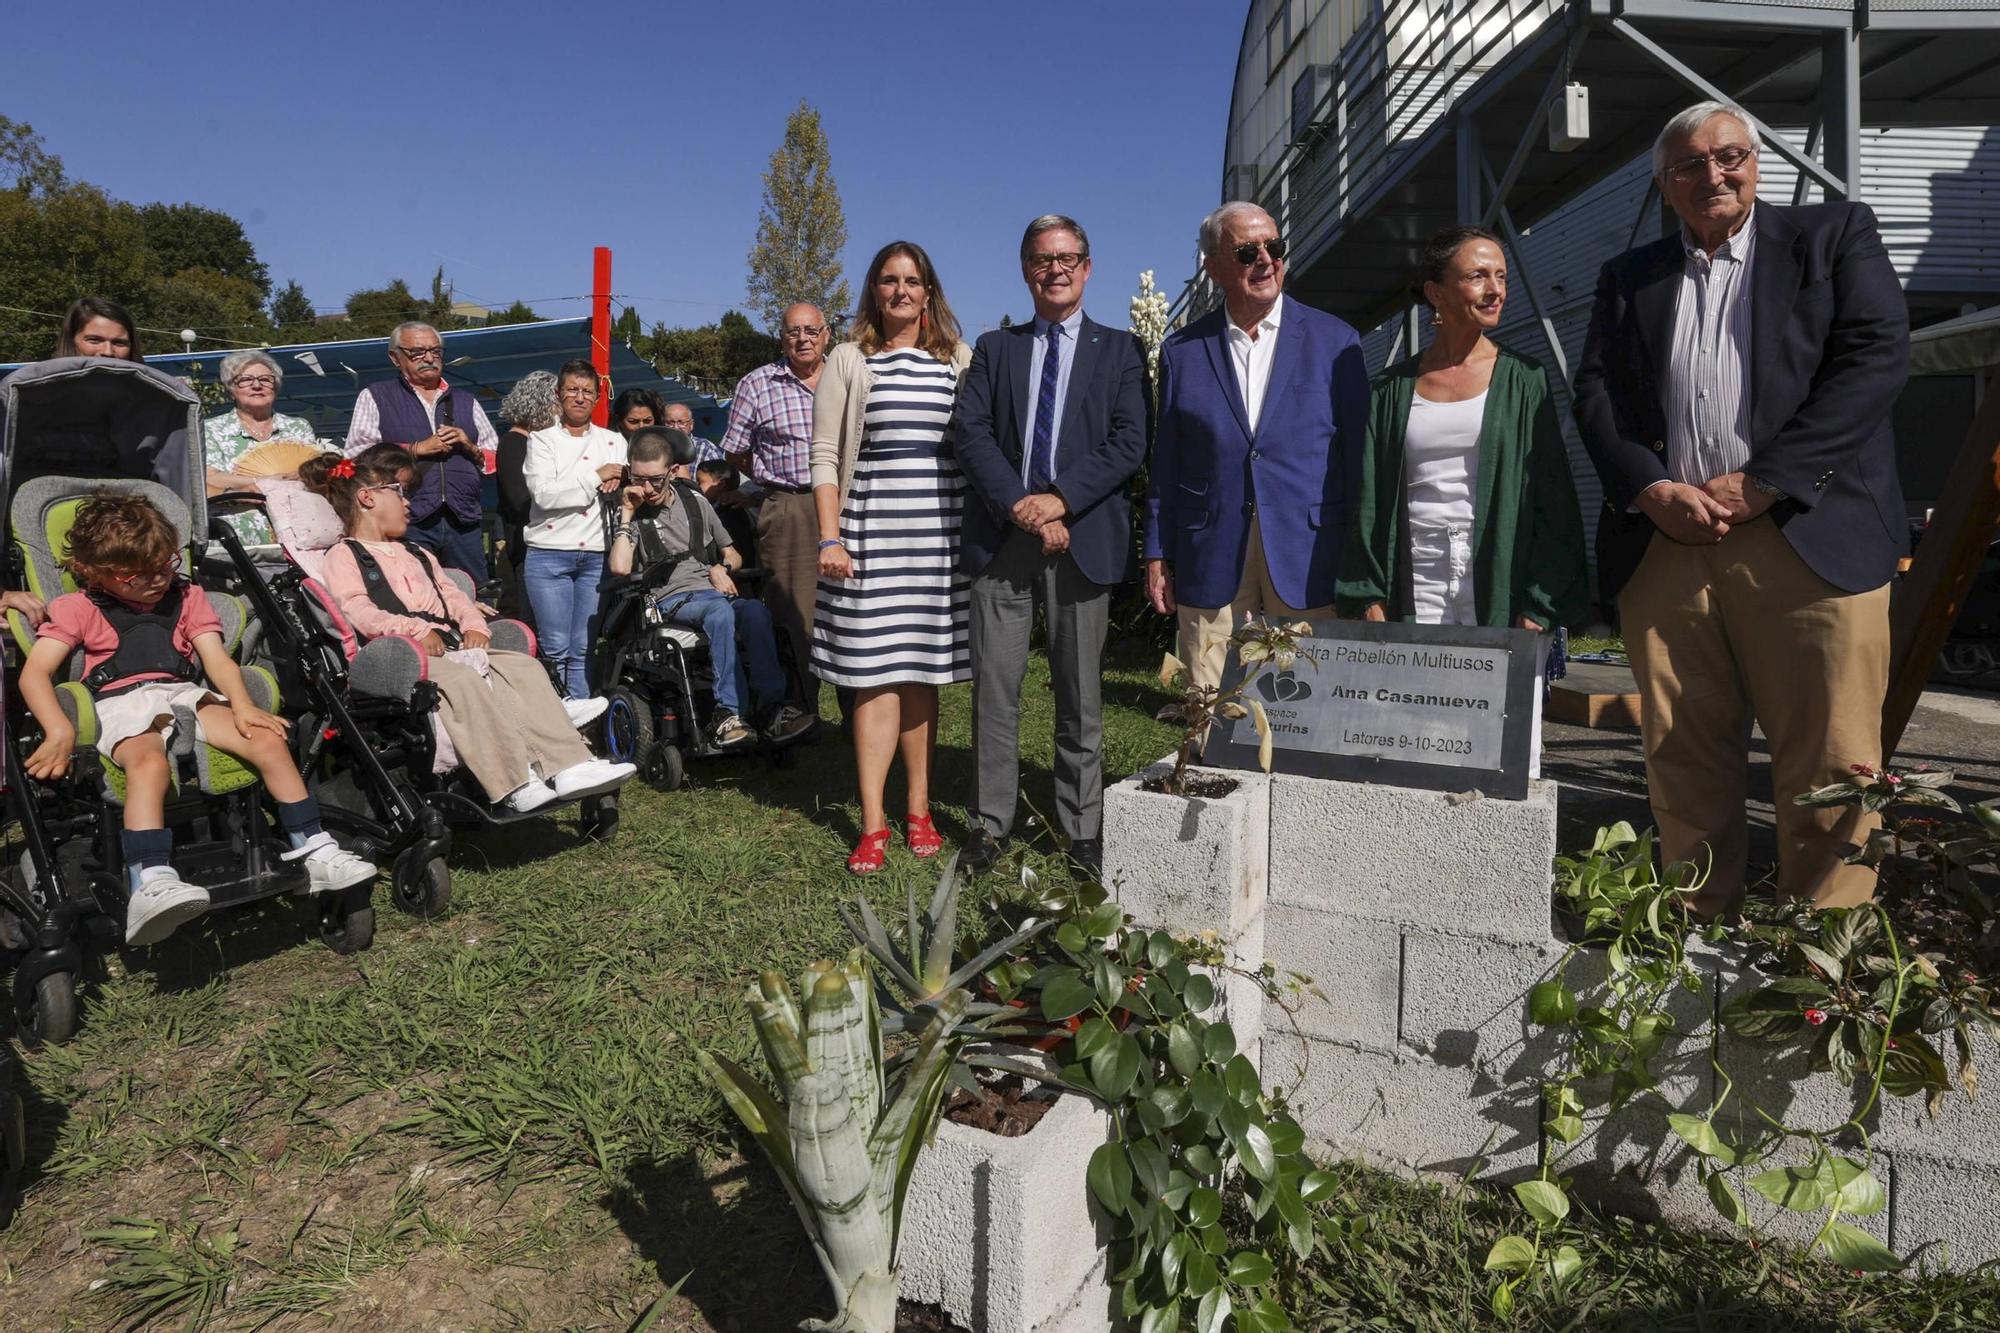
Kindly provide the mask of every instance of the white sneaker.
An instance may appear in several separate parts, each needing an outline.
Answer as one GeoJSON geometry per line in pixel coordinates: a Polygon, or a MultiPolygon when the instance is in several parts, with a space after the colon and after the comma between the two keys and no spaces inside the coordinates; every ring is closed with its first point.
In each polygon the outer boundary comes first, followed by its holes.
{"type": "Polygon", "coordinates": [[[504,798],[500,803],[505,810],[514,813],[527,813],[560,799],[556,791],[545,782],[538,780],[530,780],[504,798]]]}
{"type": "Polygon", "coordinates": [[[151,945],[163,941],[180,926],[204,913],[212,903],[208,891],[200,886],[183,881],[170,866],[155,866],[140,871],[138,886],[128,900],[126,940],[129,945],[151,945]]]}
{"type": "Polygon", "coordinates": [[[565,699],[563,705],[570,721],[574,727],[580,729],[600,717],[608,709],[608,701],[600,696],[581,700],[565,699]]]}
{"type": "Polygon", "coordinates": [[[636,774],[637,767],[630,763],[617,763],[600,759],[592,759],[562,770],[553,776],[552,785],[557,796],[564,799],[601,794],[618,788],[636,774]]]}
{"type": "Polygon", "coordinates": [[[330,834],[323,832],[284,856],[285,860],[303,860],[308,877],[308,893],[315,894],[336,892],[373,880],[379,873],[379,869],[364,858],[340,847],[330,834]]]}

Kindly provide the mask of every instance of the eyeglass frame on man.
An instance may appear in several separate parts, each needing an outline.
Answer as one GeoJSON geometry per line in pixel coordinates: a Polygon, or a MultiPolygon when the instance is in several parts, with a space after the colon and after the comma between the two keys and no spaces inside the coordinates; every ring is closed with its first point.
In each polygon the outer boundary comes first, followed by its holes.
{"type": "Polygon", "coordinates": [[[816,339],[826,331],[825,325],[798,325],[781,328],[781,338],[787,340],[803,337],[810,339],[816,339]]]}
{"type": "Polygon", "coordinates": [[[278,379],[268,375],[257,376],[241,375],[229,382],[230,387],[259,388],[276,388],[278,384],[278,379]]]}
{"type": "Polygon", "coordinates": [[[391,350],[410,360],[427,360],[435,357],[441,361],[443,349],[441,343],[414,347],[398,345],[391,350]]]}
{"type": "Polygon", "coordinates": [[[1758,149],[1745,145],[1725,145],[1709,153],[1694,155],[1666,165],[1665,174],[1670,178],[1685,181],[1704,179],[1711,163],[1725,176],[1739,172],[1758,155],[1758,149]],[[1724,162],[1724,154],[1733,156],[1734,161],[1724,162]]]}
{"type": "Polygon", "coordinates": [[[1031,272],[1040,273],[1056,268],[1066,272],[1074,271],[1091,258],[1088,250],[1078,251],[1040,252],[1032,253],[1023,260],[1024,267],[1031,272]]]}
{"type": "Polygon", "coordinates": [[[1283,262],[1288,251],[1287,243],[1280,235],[1249,242],[1233,246],[1229,252],[1237,264],[1247,267],[1255,263],[1260,250],[1267,254],[1273,263],[1283,262]]]}

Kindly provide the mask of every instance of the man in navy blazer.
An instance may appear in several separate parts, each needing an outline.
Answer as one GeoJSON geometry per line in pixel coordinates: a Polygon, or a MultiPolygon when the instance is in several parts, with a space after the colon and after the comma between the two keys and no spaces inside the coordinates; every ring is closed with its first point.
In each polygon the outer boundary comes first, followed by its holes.
{"type": "Polygon", "coordinates": [[[1756,199],[1759,137],[1743,111],[1707,101],[1674,116],[1655,142],[1653,164],[1661,192],[1682,222],[1676,233],[1605,264],[1575,388],[1575,418],[1605,486],[1598,542],[1600,592],[1617,603],[1629,657],[1639,685],[1649,793],[1665,856],[1704,877],[1694,905],[1707,916],[1732,911],[1745,891],[1747,734],[1754,715],[1772,756],[1781,895],[1839,907],[1872,898],[1875,872],[1842,860],[1880,821],[1851,807],[1797,807],[1792,797],[1880,762],[1880,722],[1889,664],[1888,585],[1908,539],[1889,416],[1908,372],[1907,304],[1868,207],[1851,201],[1789,208],[1756,199]]]}
{"type": "Polygon", "coordinates": [[[1330,618],[1347,498],[1355,483],[1368,415],[1368,377],[1358,336],[1344,321],[1283,296],[1285,245],[1269,215],[1251,203],[1226,203],[1204,219],[1199,231],[1204,267],[1224,295],[1224,306],[1169,337],[1160,352],[1158,421],[1152,452],[1144,538],[1147,594],[1157,612],[1178,614],[1182,658],[1195,684],[1218,685],[1231,635],[1248,615],[1330,618]]]}
{"type": "Polygon", "coordinates": [[[960,862],[977,871],[992,865],[1012,828],[1019,786],[1019,700],[1037,602],[1046,621],[1055,705],[1055,818],[1073,860],[1095,874],[1101,867],[1102,745],[1100,687],[1111,587],[1132,577],[1132,522],[1124,488],[1145,459],[1145,357],[1135,337],[1097,324],[1081,311],[1091,267],[1085,230],[1070,218],[1050,213],[1028,224],[1019,256],[1036,311],[1034,321],[981,335],[960,386],[953,422],[954,449],[970,487],[960,533],[962,565],[971,579],[975,789],[971,832],[960,862]]]}

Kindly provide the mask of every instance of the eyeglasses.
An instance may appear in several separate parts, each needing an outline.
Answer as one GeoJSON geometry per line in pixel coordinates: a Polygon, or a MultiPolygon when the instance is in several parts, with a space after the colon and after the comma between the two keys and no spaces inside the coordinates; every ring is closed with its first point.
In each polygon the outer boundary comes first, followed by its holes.
{"type": "Polygon", "coordinates": [[[825,331],[824,326],[810,325],[789,326],[781,330],[782,336],[787,339],[807,338],[816,339],[825,331]]]}
{"type": "Polygon", "coordinates": [[[109,575],[110,580],[125,587],[160,578],[171,578],[179,573],[183,566],[183,557],[177,554],[167,562],[153,570],[109,575]]]}
{"type": "Polygon", "coordinates": [[[669,474],[640,475],[633,474],[629,476],[630,484],[649,490],[657,491],[662,489],[670,482],[671,478],[669,474]]]}
{"type": "Polygon", "coordinates": [[[598,396],[598,388],[594,385],[575,385],[564,387],[561,391],[561,396],[569,398],[580,398],[593,399],[598,396]]]}
{"type": "Polygon", "coordinates": [[[1248,266],[1255,263],[1260,249],[1267,253],[1273,263],[1284,260],[1287,252],[1287,243],[1280,237],[1273,237],[1260,242],[1252,242],[1236,246],[1230,253],[1239,265],[1248,266]]]}
{"type": "Polygon", "coordinates": [[[1032,253],[1025,261],[1025,265],[1030,271],[1040,273],[1056,268],[1066,272],[1072,271],[1089,258],[1087,252],[1032,253]]]}
{"type": "Polygon", "coordinates": [[[416,347],[400,347],[396,349],[403,357],[412,360],[441,359],[443,349],[440,344],[416,347]]]}
{"type": "Polygon", "coordinates": [[[1705,178],[1711,161],[1723,174],[1733,173],[1743,168],[1756,154],[1756,149],[1734,145],[1721,148],[1709,154],[1691,156],[1670,164],[1667,169],[1668,174],[1675,179],[1685,181],[1705,178]]]}
{"type": "Polygon", "coordinates": [[[275,378],[267,376],[241,376],[231,382],[233,387],[250,389],[265,388],[275,388],[278,382],[275,378]]]}
{"type": "Polygon", "coordinates": [[[408,499],[402,483],[383,483],[359,488],[360,491],[391,491],[399,498],[408,499]]]}

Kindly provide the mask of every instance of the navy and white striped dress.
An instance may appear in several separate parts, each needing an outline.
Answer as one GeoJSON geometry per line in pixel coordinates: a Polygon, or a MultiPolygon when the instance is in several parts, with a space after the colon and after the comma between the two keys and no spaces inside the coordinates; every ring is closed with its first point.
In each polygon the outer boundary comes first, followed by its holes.
{"type": "Polygon", "coordinates": [[[969,680],[969,582],[959,569],[959,535],[966,483],[945,446],[957,380],[951,367],[920,349],[900,349],[869,356],[870,387],[853,477],[840,518],[840,537],[855,566],[851,579],[819,581],[811,656],[813,674],[835,684],[867,688],[902,683],[942,684],[969,680]]]}

